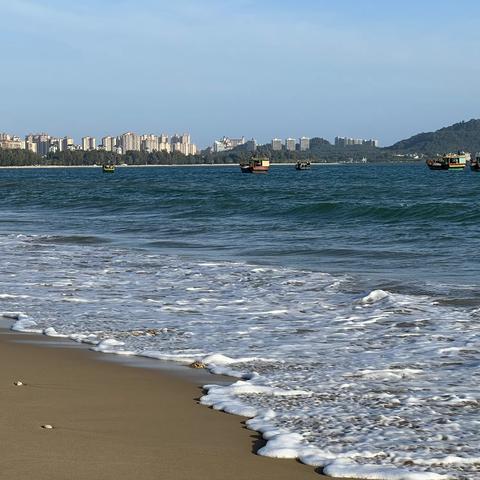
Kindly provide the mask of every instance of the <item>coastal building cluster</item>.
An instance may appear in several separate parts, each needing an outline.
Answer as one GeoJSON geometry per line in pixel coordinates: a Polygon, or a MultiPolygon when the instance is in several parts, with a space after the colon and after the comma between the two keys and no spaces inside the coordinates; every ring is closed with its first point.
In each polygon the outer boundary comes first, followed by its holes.
{"type": "MultiPolygon", "coordinates": [[[[66,136],[61,138],[52,136],[46,133],[30,134],[23,139],[18,136],[0,132],[0,149],[25,149],[43,156],[53,153],[65,151],[93,151],[98,150],[124,154],[129,151],[180,153],[187,156],[199,153],[197,146],[191,142],[191,137],[188,132],[181,135],[176,134],[170,137],[165,134],[145,134],[141,135],[131,132],[127,132],[117,136],[104,136],[98,142],[96,137],[86,136],[82,138],[80,144],[76,144],[73,138],[66,136]]],[[[244,137],[232,138],[224,136],[221,140],[216,140],[208,150],[214,153],[225,152],[240,148],[245,151],[254,153],[257,149],[257,143],[255,139],[248,140],[244,137]]],[[[270,147],[272,151],[302,152],[309,151],[311,147],[311,139],[307,137],[302,137],[298,139],[288,138],[284,140],[277,138],[271,140],[270,147]]],[[[356,145],[379,147],[379,141],[374,139],[359,139],[347,137],[335,137],[335,146],[342,147],[356,145]]]]}
{"type": "MultiPolygon", "coordinates": [[[[214,142],[211,151],[216,152],[214,153],[229,151],[239,147],[248,152],[255,152],[257,148],[257,141],[253,139],[247,141],[245,137],[235,138],[223,137],[223,138],[214,142]]],[[[272,139],[270,144],[272,151],[306,151],[310,150],[310,138],[306,137],[302,137],[298,140],[294,138],[288,138],[284,140],[276,138],[272,139]]]]}
{"type": "Polygon", "coordinates": [[[338,137],[338,135],[335,139],[335,145],[338,146],[343,146],[362,145],[366,146],[379,147],[379,141],[375,139],[361,139],[346,137],[338,137]]]}
{"type": "Polygon", "coordinates": [[[139,135],[132,132],[128,132],[118,136],[107,136],[102,138],[99,145],[97,139],[89,136],[83,137],[80,144],[75,144],[74,139],[67,136],[60,138],[54,137],[46,133],[30,134],[23,139],[18,136],[0,132],[0,149],[25,149],[43,156],[53,153],[64,151],[74,151],[78,150],[87,151],[101,150],[123,154],[129,151],[160,152],[178,152],[186,156],[198,154],[197,146],[192,143],[190,134],[186,133],[182,135],[176,134],[170,137],[165,134],[158,135],[150,134],[139,135]]]}
{"type": "Polygon", "coordinates": [[[244,150],[251,152],[255,152],[257,148],[257,140],[253,139],[246,141],[245,137],[237,138],[230,138],[224,136],[222,139],[214,141],[214,143],[211,149],[214,153],[229,151],[241,146],[244,150]]]}
{"type": "Polygon", "coordinates": [[[284,141],[280,139],[276,138],[272,139],[271,143],[271,147],[273,151],[280,151],[284,150],[289,151],[308,151],[310,148],[310,139],[306,137],[301,137],[298,142],[295,138],[288,138],[284,141]]]}

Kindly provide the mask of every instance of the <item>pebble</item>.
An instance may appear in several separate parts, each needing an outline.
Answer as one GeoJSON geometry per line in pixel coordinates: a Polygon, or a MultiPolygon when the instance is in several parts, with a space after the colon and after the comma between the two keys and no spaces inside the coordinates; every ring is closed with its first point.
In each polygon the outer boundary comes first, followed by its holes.
{"type": "Polygon", "coordinates": [[[53,429],[54,427],[52,425],[48,424],[44,425],[42,425],[42,428],[45,429],[53,429]]]}
{"type": "Polygon", "coordinates": [[[24,386],[24,383],[20,381],[15,381],[14,384],[16,386],[24,386]]]}
{"type": "Polygon", "coordinates": [[[191,364],[190,365],[191,368],[198,369],[205,369],[206,367],[207,366],[203,363],[199,361],[196,361],[191,364]]]}

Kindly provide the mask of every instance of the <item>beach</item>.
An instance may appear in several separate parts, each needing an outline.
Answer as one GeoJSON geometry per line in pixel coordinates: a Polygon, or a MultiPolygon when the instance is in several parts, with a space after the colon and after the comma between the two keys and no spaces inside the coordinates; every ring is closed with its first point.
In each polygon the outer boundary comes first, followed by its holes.
{"type": "Polygon", "coordinates": [[[322,479],[313,469],[292,460],[276,460],[257,456],[252,452],[262,443],[257,434],[242,426],[242,418],[217,412],[198,404],[202,383],[209,374],[185,369],[184,375],[163,370],[142,368],[103,361],[105,357],[81,347],[72,346],[43,337],[12,333],[4,329],[0,335],[1,389],[0,402],[2,414],[0,440],[2,446],[1,479],[121,479],[239,479],[322,479]],[[21,381],[24,386],[14,386],[15,381],[21,381]],[[52,425],[54,429],[44,429],[43,425],[52,425]]]}

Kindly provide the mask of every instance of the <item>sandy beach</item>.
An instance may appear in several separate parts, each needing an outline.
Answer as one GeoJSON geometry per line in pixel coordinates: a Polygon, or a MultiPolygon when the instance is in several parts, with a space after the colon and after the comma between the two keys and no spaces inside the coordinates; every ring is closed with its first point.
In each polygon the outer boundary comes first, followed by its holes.
{"type": "Polygon", "coordinates": [[[12,333],[3,329],[0,334],[1,390],[1,416],[0,441],[2,446],[0,478],[12,480],[32,478],[37,479],[176,479],[278,479],[323,479],[312,468],[290,460],[275,460],[258,456],[253,453],[262,443],[257,434],[243,427],[243,418],[216,412],[197,403],[208,372],[188,370],[183,374],[151,368],[138,368],[104,360],[104,355],[43,337],[12,333]],[[14,386],[15,381],[22,381],[25,386],[14,386]],[[52,425],[54,429],[43,429],[43,425],[52,425]]]}

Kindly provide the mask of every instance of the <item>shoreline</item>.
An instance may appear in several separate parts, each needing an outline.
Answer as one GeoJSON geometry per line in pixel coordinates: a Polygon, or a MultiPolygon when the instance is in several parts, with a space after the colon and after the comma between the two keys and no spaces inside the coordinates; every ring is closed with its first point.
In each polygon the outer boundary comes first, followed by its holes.
{"type": "Polygon", "coordinates": [[[104,354],[92,352],[83,346],[49,337],[12,332],[3,327],[0,331],[0,361],[7,366],[0,374],[3,394],[0,398],[3,415],[0,437],[3,445],[3,457],[10,460],[0,475],[1,479],[22,479],[35,473],[35,479],[131,479],[186,479],[197,478],[246,480],[254,477],[260,480],[301,478],[328,479],[310,467],[293,460],[283,460],[260,457],[254,453],[265,444],[260,435],[244,427],[244,418],[219,412],[199,404],[203,384],[210,378],[215,383],[227,383],[228,379],[183,367],[183,373],[155,360],[126,361],[122,358],[107,362],[104,354]],[[55,428],[48,431],[40,427],[47,424],[55,428]],[[25,386],[13,386],[19,379],[25,386]]]}
{"type": "MultiPolygon", "coordinates": [[[[166,165],[162,164],[156,165],[116,165],[116,168],[120,169],[127,168],[172,168],[185,167],[189,168],[194,167],[205,167],[209,168],[220,167],[231,167],[238,168],[240,164],[223,163],[221,164],[178,164],[166,165]]],[[[33,165],[31,166],[0,166],[0,169],[30,169],[34,170],[47,169],[81,169],[85,168],[92,169],[100,169],[101,165],[33,165]]],[[[315,163],[314,161],[311,165],[320,166],[349,165],[360,165],[360,163],[321,162],[315,163]]],[[[271,167],[284,166],[292,166],[296,165],[296,162],[289,162],[285,163],[271,163],[271,167]]]]}

